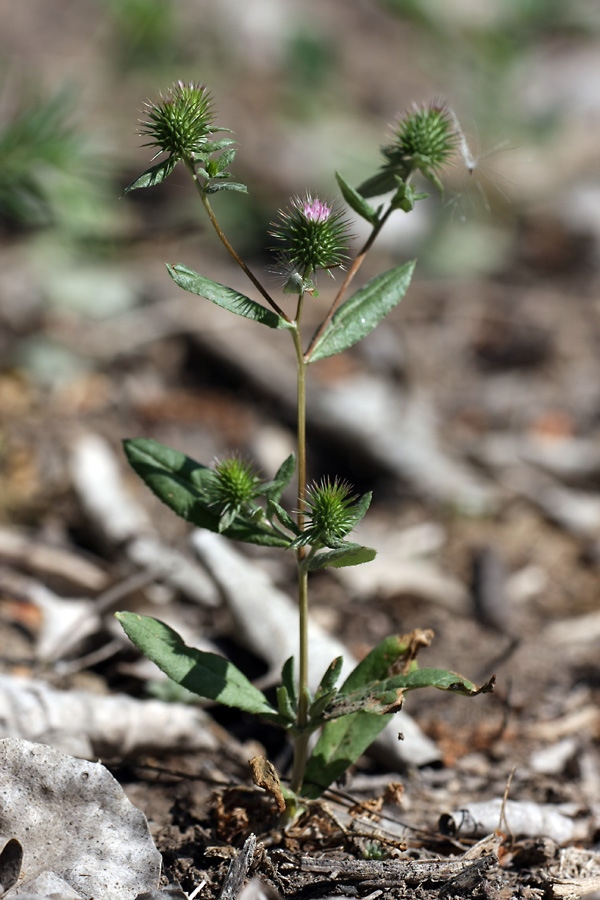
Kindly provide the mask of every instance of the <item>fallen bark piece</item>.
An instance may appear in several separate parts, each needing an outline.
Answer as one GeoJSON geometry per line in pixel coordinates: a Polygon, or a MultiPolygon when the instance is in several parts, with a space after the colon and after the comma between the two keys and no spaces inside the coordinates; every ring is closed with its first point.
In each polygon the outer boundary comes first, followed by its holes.
{"type": "Polygon", "coordinates": [[[548,775],[557,775],[563,772],[569,761],[575,758],[579,749],[579,743],[577,739],[573,737],[566,737],[561,740],[548,746],[539,749],[530,755],[529,764],[532,771],[538,773],[548,775]]]}
{"type": "Polygon", "coordinates": [[[560,619],[545,628],[543,634],[544,640],[555,646],[573,645],[577,647],[581,645],[587,646],[595,644],[600,638],[600,611],[595,611],[587,614],[560,619]]]}
{"type": "Polygon", "coordinates": [[[32,534],[7,528],[0,528],[0,560],[6,563],[25,566],[28,571],[35,573],[40,577],[59,579],[79,590],[94,591],[102,590],[108,583],[108,574],[99,566],[72,550],[43,543],[32,534]]]}
{"type": "Polygon", "coordinates": [[[454,826],[454,833],[463,836],[474,836],[489,833],[497,829],[508,831],[514,836],[525,836],[530,837],[540,835],[550,838],[560,844],[569,841],[583,839],[588,836],[589,824],[588,820],[581,822],[568,817],[556,805],[536,803],[532,801],[506,801],[503,812],[503,798],[496,798],[489,801],[469,804],[459,810],[443,816],[445,829],[452,822],[454,826]]]}
{"type": "Polygon", "coordinates": [[[215,751],[219,745],[209,716],[199,707],[151,700],[145,701],[122,695],[107,696],[80,691],[58,691],[41,681],[0,676],[0,737],[22,739],[39,742],[86,758],[135,756],[142,753],[181,752],[192,750],[215,751]]]}
{"type": "MultiPolygon", "coordinates": [[[[298,610],[290,597],[274,585],[265,571],[233,548],[222,536],[207,531],[195,530],[191,536],[192,543],[204,564],[219,586],[237,625],[237,636],[247,647],[267,662],[274,678],[278,679],[283,663],[291,656],[298,657],[298,610]]],[[[440,759],[440,752],[434,743],[424,735],[412,718],[401,710],[382,732],[375,744],[375,751],[390,769],[395,770],[398,765],[424,765],[440,759]],[[404,735],[404,741],[398,742],[398,731],[404,735]]],[[[341,681],[347,676],[357,663],[344,645],[309,619],[309,649],[311,680],[309,687],[315,691],[324,672],[335,658],[341,655],[344,659],[341,681]]]]}
{"type": "Polygon", "coordinates": [[[70,896],[98,900],[133,900],[140,892],[157,888],[161,867],[161,856],[152,841],[145,816],[130,803],[119,784],[103,765],[73,758],[47,746],[20,740],[0,739],[0,795],[2,799],[2,826],[5,834],[13,835],[23,846],[23,867],[15,886],[6,891],[8,897],[26,894],[49,895],[69,896],[63,889],[65,882],[71,891],[70,896]],[[36,881],[44,875],[45,882],[36,881]]]}
{"type": "Polygon", "coordinates": [[[250,866],[253,860],[257,842],[255,834],[250,834],[230,864],[227,875],[219,896],[219,900],[237,900],[245,881],[250,866]]]}
{"type": "Polygon", "coordinates": [[[560,850],[559,866],[550,866],[548,872],[551,889],[554,896],[568,900],[575,900],[586,895],[600,891],[600,853],[579,847],[567,847],[560,850]]]}
{"type": "Polygon", "coordinates": [[[565,900],[578,900],[578,898],[600,891],[600,875],[591,877],[566,880],[558,880],[551,885],[554,896],[560,898],[565,898],[565,900]]]}
{"type": "Polygon", "coordinates": [[[377,548],[377,557],[366,566],[355,566],[331,570],[333,575],[342,582],[352,596],[369,597],[376,593],[381,596],[409,595],[447,608],[458,614],[467,614],[470,610],[468,591],[465,585],[441,569],[432,558],[446,540],[442,529],[430,522],[404,529],[391,528],[389,523],[373,524],[367,520],[360,523],[359,539],[361,543],[377,548]]]}
{"type": "Polygon", "coordinates": [[[453,858],[438,858],[414,860],[410,858],[383,860],[336,859],[303,857],[300,864],[304,871],[327,873],[335,882],[358,881],[374,885],[389,886],[401,881],[416,885],[424,883],[446,883],[442,891],[449,892],[452,888],[473,890],[489,871],[498,864],[497,852],[501,839],[492,834],[473,847],[462,856],[453,858]]]}
{"type": "Polygon", "coordinates": [[[328,389],[321,388],[310,401],[311,421],[340,441],[340,435],[359,452],[376,461],[381,467],[407,482],[421,494],[473,514],[489,514],[498,506],[498,492],[463,461],[453,458],[444,446],[431,400],[423,393],[401,393],[396,386],[372,375],[363,373],[337,383],[328,389]]]}

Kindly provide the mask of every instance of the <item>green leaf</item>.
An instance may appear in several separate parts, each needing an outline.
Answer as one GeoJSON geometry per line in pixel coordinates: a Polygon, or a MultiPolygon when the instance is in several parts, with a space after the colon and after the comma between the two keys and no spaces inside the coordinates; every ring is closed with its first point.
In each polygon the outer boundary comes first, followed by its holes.
{"type": "Polygon", "coordinates": [[[337,718],[363,710],[370,713],[388,714],[398,711],[402,704],[404,693],[420,688],[430,687],[461,694],[465,696],[474,696],[492,691],[495,680],[494,676],[479,689],[467,679],[453,672],[441,669],[419,669],[415,667],[405,674],[398,675],[384,680],[375,682],[352,692],[340,691],[337,698],[331,701],[324,714],[325,719],[337,718]]]}
{"type": "Polygon", "coordinates": [[[216,161],[217,165],[217,172],[223,172],[233,161],[235,157],[237,151],[233,148],[226,150],[218,157],[216,161]]]}
{"type": "Polygon", "coordinates": [[[301,794],[309,799],[316,798],[352,764],[371,744],[393,715],[389,711],[397,708],[405,692],[422,687],[431,687],[472,696],[493,690],[494,677],[478,689],[471,681],[455,673],[437,669],[417,669],[416,658],[419,649],[430,642],[432,633],[417,629],[407,635],[395,635],[387,637],[364,658],[350,674],[325,712],[330,719],[323,728],[307,765],[301,794]],[[400,665],[405,670],[401,675],[391,675],[400,665]]]}
{"type": "Polygon", "coordinates": [[[291,724],[295,724],[295,713],[286,687],[282,685],[277,688],[276,693],[279,713],[282,718],[291,724]]]}
{"type": "Polygon", "coordinates": [[[148,169],[126,187],[122,195],[123,196],[133,190],[143,188],[152,187],[159,184],[169,176],[175,167],[178,161],[176,157],[169,156],[167,159],[162,161],[148,169]]]}
{"type": "Polygon", "coordinates": [[[495,682],[495,676],[493,676],[479,688],[468,679],[454,672],[442,669],[423,668],[411,671],[406,674],[395,676],[381,683],[380,687],[385,690],[400,688],[406,692],[424,687],[433,687],[437,689],[472,697],[484,693],[492,692],[495,682]]]}
{"type": "Polygon", "coordinates": [[[300,531],[296,523],[285,509],[281,505],[270,499],[267,499],[267,513],[271,521],[276,517],[283,526],[291,531],[293,534],[300,535],[300,531]]]}
{"type": "Polygon", "coordinates": [[[301,795],[308,799],[316,799],[352,765],[367,749],[387,724],[391,716],[366,713],[361,711],[329,722],[325,725],[307,763],[301,795]]]}
{"type": "Polygon", "coordinates": [[[204,193],[209,194],[213,194],[220,191],[225,190],[247,193],[247,186],[241,183],[226,181],[219,181],[209,185],[209,186],[204,189],[204,193]]]}
{"type": "Polygon", "coordinates": [[[308,571],[313,571],[330,567],[340,568],[358,565],[371,561],[376,557],[376,551],[372,548],[349,542],[344,542],[344,545],[340,548],[326,552],[320,553],[308,559],[307,566],[308,571]]]}
{"type": "MultiPolygon", "coordinates": [[[[219,140],[203,143],[201,150],[201,155],[205,156],[226,148],[236,143],[235,139],[228,138],[224,138],[219,140]]],[[[225,131],[229,129],[216,129],[219,130],[225,131]]]]}
{"type": "Polygon", "coordinates": [[[406,167],[402,166],[385,167],[358,187],[357,192],[365,198],[377,197],[394,190],[397,186],[396,178],[406,176],[406,167]]]}
{"type": "Polygon", "coordinates": [[[379,212],[370,205],[359,192],[354,189],[343,177],[338,171],[335,175],[342,194],[346,202],[355,212],[373,225],[377,224],[379,220],[379,212]]]}
{"type": "Polygon", "coordinates": [[[295,471],[296,463],[295,454],[291,453],[281,465],[272,481],[265,483],[263,487],[265,496],[278,504],[280,500],[285,489],[290,483],[295,471]]]}
{"type": "Polygon", "coordinates": [[[218,655],[188,647],[177,633],[167,625],[154,618],[128,612],[116,612],[115,616],[130,639],[141,652],[155,663],[170,678],[198,696],[250,713],[265,716],[270,719],[278,720],[278,713],[269,703],[263,693],[253,686],[249,680],[231,662],[218,655]]]}
{"type": "Polygon", "coordinates": [[[309,719],[312,723],[316,719],[321,718],[327,707],[335,697],[337,693],[336,684],[343,665],[343,658],[340,656],[333,660],[325,672],[317,689],[314,700],[309,710],[309,719]]]}
{"type": "Polygon", "coordinates": [[[235,314],[261,323],[276,329],[295,327],[279,315],[231,288],[227,287],[202,276],[182,264],[176,265],[167,265],[167,270],[174,281],[185,290],[203,297],[221,307],[235,314]]]}
{"type": "Polygon", "coordinates": [[[352,530],[362,520],[369,508],[372,498],[372,492],[368,492],[363,495],[349,507],[347,511],[348,515],[348,521],[352,520],[352,530]]]}
{"type": "MultiPolygon", "coordinates": [[[[218,533],[221,516],[210,506],[210,489],[214,482],[214,471],[201,465],[182,453],[150,439],[141,438],[124,441],[124,449],[130,465],[159,499],[182,518],[197,526],[218,533]]],[[[228,538],[258,545],[287,548],[289,541],[284,535],[279,534],[268,525],[238,516],[222,533],[228,538]]]]}
{"type": "Polygon", "coordinates": [[[411,647],[411,639],[415,633],[413,632],[409,635],[389,635],[367,654],[350,673],[340,688],[340,694],[350,693],[388,678],[393,667],[412,650],[411,657],[414,657],[416,651],[411,647]]]}
{"type": "Polygon", "coordinates": [[[415,266],[414,260],[378,275],[343,303],[337,311],[319,339],[307,361],[310,363],[342,352],[363,338],[400,302],[409,286],[415,266]]]}
{"type": "Polygon", "coordinates": [[[339,694],[329,705],[324,714],[324,719],[331,720],[353,714],[359,711],[364,711],[370,714],[391,714],[397,712],[402,706],[404,692],[402,688],[385,688],[380,685],[375,685],[347,694],[339,694]]]}
{"type": "Polygon", "coordinates": [[[319,727],[322,723],[320,722],[328,708],[337,695],[337,690],[334,689],[315,698],[312,703],[309,709],[309,724],[315,729],[319,727]]]}
{"type": "Polygon", "coordinates": [[[283,687],[285,687],[292,706],[295,713],[297,710],[297,688],[295,676],[295,660],[293,656],[290,656],[283,665],[281,677],[283,687]]]}
{"type": "MultiPolygon", "coordinates": [[[[307,765],[302,792],[309,799],[317,798],[332,783],[336,780],[360,757],[386,725],[391,716],[361,710],[327,722],[323,728],[307,765]]],[[[368,688],[371,684],[389,676],[391,668],[400,658],[410,650],[410,636],[393,635],[386,638],[376,647],[355,667],[339,689],[338,698],[368,688]]]]}
{"type": "Polygon", "coordinates": [[[317,698],[322,694],[329,692],[334,688],[340,675],[343,664],[343,657],[339,656],[333,660],[323,675],[315,696],[317,698]]]}

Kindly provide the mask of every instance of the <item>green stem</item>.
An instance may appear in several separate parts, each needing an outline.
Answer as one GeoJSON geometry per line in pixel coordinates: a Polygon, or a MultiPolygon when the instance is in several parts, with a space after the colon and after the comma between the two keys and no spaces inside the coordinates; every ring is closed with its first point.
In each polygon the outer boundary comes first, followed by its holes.
{"type": "MultiPolygon", "coordinates": [[[[302,547],[297,552],[298,579],[299,629],[299,659],[297,724],[300,732],[294,743],[294,757],[290,789],[297,793],[301,787],[308,756],[308,745],[309,735],[304,731],[308,721],[308,572],[303,564],[306,554],[306,548],[302,547]]],[[[303,356],[301,334],[301,324],[304,294],[299,297],[296,318],[296,327],[292,333],[297,359],[297,449],[298,471],[298,503],[297,522],[299,529],[304,531],[306,504],[306,364],[303,356]]]]}
{"type": "Polygon", "coordinates": [[[279,306],[273,299],[257,278],[237,253],[228,240],[221,228],[212,209],[211,205],[196,172],[194,164],[191,160],[183,160],[192,178],[213,227],[224,246],[249,279],[276,313],[290,323],[293,321],[290,318],[279,306]]]}
{"type": "Polygon", "coordinates": [[[392,212],[391,205],[374,227],[366,242],[353,261],[345,276],[336,296],[328,313],[315,334],[308,348],[303,357],[305,363],[310,362],[310,357],[318,341],[329,324],[335,312],[341,303],[350,284],[364,260],[380,231],[392,212]]]}

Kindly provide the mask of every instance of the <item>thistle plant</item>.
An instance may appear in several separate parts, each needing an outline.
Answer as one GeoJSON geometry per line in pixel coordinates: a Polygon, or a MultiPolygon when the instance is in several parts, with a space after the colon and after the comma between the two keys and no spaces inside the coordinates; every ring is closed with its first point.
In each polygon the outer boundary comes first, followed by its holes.
{"type": "Polygon", "coordinates": [[[126,191],[159,185],[180,163],[188,172],[209,219],[226,250],[245,273],[264,303],[214,281],[181,264],[166,266],[175,284],[237,315],[290,336],[295,349],[297,381],[297,451],[281,463],[272,480],[262,481],[251,464],[234,455],[207,466],[150,439],[125,440],[125,452],[133,469],[165,504],[189,522],[233,540],[276,548],[294,553],[297,567],[299,658],[286,660],[274,705],[225,657],[187,647],[176,632],[159,620],[126,612],[116,613],[129,638],[173,680],[204,698],[252,713],[283,728],[293,742],[294,756],[289,787],[277,789],[280,806],[291,819],[301,798],[316,798],[364,752],[402,704],[406,692],[428,686],[469,696],[492,690],[493,679],[479,688],[462,676],[445,670],[418,668],[416,653],[432,639],[428,630],[387,637],[362,660],[340,686],[342,658],[333,659],[313,695],[309,689],[308,588],[310,574],[318,569],[358,565],[371,561],[377,552],[348,538],[367,512],[372,494],[356,495],[351,486],[335,477],[309,484],[306,465],[306,373],[311,364],[346,350],[366,336],[401,300],[410,284],[415,262],[407,261],[374,277],[348,297],[348,291],[365,257],[390,216],[398,210],[408,214],[427,194],[416,191],[414,181],[418,172],[441,191],[440,172],[456,150],[459,138],[451,111],[441,103],[409,109],[395,125],[392,142],[382,148],[384,163],[356,190],[339,173],[335,174],[345,204],[372,227],[362,248],[352,256],[349,221],[339,207],[307,192],[282,208],[269,230],[276,262],[285,276],[282,299],[279,304],[234,250],[220,226],[210,200],[222,190],[246,192],[246,186],[232,179],[229,169],[237,152],[229,130],[215,126],[213,100],[204,85],[177,83],[165,97],[147,105],[140,131],[161,158],[129,185],[126,191]],[[302,333],[304,302],[318,303],[317,281],[323,272],[331,276],[344,272],[337,294],[310,338],[302,333]],[[296,499],[291,511],[283,506],[282,496],[295,477],[296,499]],[[309,737],[318,730],[320,736],[309,753],[309,737]],[[369,199],[387,194],[375,207],[369,199]]]}

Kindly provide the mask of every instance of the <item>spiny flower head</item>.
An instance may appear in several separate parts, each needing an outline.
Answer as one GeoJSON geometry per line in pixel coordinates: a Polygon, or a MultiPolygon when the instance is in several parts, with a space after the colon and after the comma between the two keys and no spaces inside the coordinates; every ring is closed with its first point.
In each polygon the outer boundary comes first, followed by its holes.
{"type": "Polygon", "coordinates": [[[382,152],[390,163],[405,162],[409,167],[421,169],[426,176],[442,168],[452,157],[456,151],[459,137],[455,125],[455,121],[452,112],[444,102],[435,101],[427,106],[415,105],[401,116],[394,129],[392,144],[382,148],[382,152]]]}
{"type": "Polygon", "coordinates": [[[348,256],[348,247],[350,239],[349,225],[343,215],[332,206],[307,193],[304,197],[294,197],[288,207],[279,211],[277,222],[272,223],[270,234],[282,244],[275,249],[279,266],[289,276],[299,275],[301,279],[311,278],[320,269],[330,270],[343,265],[348,256]]]}
{"type": "Polygon", "coordinates": [[[311,543],[319,542],[329,546],[339,543],[352,529],[356,523],[356,515],[353,509],[356,498],[349,484],[336,478],[332,481],[326,478],[308,488],[306,500],[308,525],[304,533],[311,538],[311,543]]]}
{"type": "Polygon", "coordinates": [[[161,93],[159,100],[145,102],[144,113],[147,118],[140,123],[140,134],[151,138],[145,145],[159,148],[157,154],[164,152],[177,159],[188,158],[202,154],[209,136],[216,130],[222,130],[214,128],[213,100],[205,85],[192,82],[186,83],[178,81],[164,97],[161,93]]]}
{"type": "Polygon", "coordinates": [[[213,467],[213,480],[210,487],[210,494],[211,504],[220,515],[219,531],[223,531],[227,529],[235,517],[241,512],[247,514],[259,509],[253,501],[261,495],[262,483],[251,464],[236,454],[216,461],[213,467]]]}

